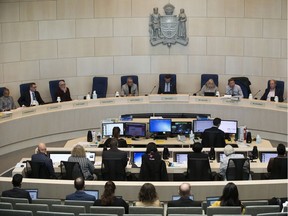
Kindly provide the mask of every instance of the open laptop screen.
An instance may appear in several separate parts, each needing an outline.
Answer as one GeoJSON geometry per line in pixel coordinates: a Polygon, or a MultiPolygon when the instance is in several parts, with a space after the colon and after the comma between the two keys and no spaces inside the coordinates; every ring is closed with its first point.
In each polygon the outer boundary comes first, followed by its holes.
{"type": "Polygon", "coordinates": [[[262,152],[261,155],[261,162],[264,163],[268,163],[271,158],[274,158],[278,156],[279,155],[275,152],[262,152]]]}
{"type": "MultiPolygon", "coordinates": [[[[172,199],[173,201],[178,200],[180,199],[180,195],[172,195],[172,199]]],[[[189,199],[194,200],[194,195],[190,195],[189,198],[189,199]]]]}
{"type": "Polygon", "coordinates": [[[99,199],[99,191],[97,190],[84,190],[84,192],[95,197],[96,200],[99,199]]]}
{"type": "Polygon", "coordinates": [[[38,198],[38,189],[26,189],[27,192],[29,192],[29,194],[32,200],[34,200],[38,198]]]}
{"type": "Polygon", "coordinates": [[[207,207],[211,206],[212,204],[219,200],[220,197],[218,196],[214,196],[216,197],[207,197],[206,199],[207,203],[207,207]]]}

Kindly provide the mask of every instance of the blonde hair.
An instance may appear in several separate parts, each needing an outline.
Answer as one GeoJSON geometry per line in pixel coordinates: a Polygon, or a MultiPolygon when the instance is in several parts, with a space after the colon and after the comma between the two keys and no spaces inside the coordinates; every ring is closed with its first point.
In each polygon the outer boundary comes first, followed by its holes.
{"type": "Polygon", "coordinates": [[[210,82],[213,86],[213,88],[216,86],[213,79],[210,79],[205,83],[206,87],[210,87],[208,85],[210,82]]]}
{"type": "Polygon", "coordinates": [[[71,153],[71,156],[76,157],[86,157],[86,155],[84,147],[80,145],[76,145],[73,149],[71,153]]]}

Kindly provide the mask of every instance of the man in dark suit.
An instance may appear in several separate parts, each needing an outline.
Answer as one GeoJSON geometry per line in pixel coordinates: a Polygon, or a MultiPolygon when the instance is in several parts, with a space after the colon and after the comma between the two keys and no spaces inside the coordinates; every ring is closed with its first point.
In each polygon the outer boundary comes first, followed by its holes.
{"type": "Polygon", "coordinates": [[[158,90],[158,94],[177,94],[176,85],[176,83],[173,83],[172,80],[172,76],[170,74],[166,74],[164,78],[164,82],[160,82],[159,88],[158,90]]]}
{"type": "Polygon", "coordinates": [[[38,144],[37,153],[32,155],[32,156],[31,160],[37,162],[44,162],[49,172],[50,178],[55,178],[55,173],[52,160],[48,157],[47,153],[47,149],[45,144],[43,143],[38,144]]]}
{"type": "Polygon", "coordinates": [[[37,87],[36,83],[30,83],[29,87],[29,91],[28,91],[22,94],[18,100],[19,105],[22,106],[24,106],[23,105],[27,107],[41,105],[45,104],[45,103],[42,99],[39,92],[35,90],[37,89],[37,87]]]}
{"type": "Polygon", "coordinates": [[[197,142],[193,144],[192,147],[193,152],[192,152],[188,154],[188,158],[208,158],[208,154],[207,154],[203,152],[202,151],[203,148],[201,143],[197,142]]]}
{"type": "Polygon", "coordinates": [[[85,186],[85,182],[83,178],[81,177],[79,177],[74,180],[74,186],[76,190],[75,192],[71,194],[66,196],[66,200],[75,200],[90,201],[94,201],[94,203],[96,199],[95,197],[84,192],[85,186]]]}
{"type": "Polygon", "coordinates": [[[112,138],[110,142],[110,149],[102,152],[102,174],[105,180],[125,180],[126,178],[126,174],[125,169],[127,165],[128,158],[127,157],[127,153],[118,149],[118,141],[116,138],[112,138]]]}
{"type": "Polygon", "coordinates": [[[219,118],[215,118],[213,121],[213,126],[210,128],[205,130],[202,136],[202,146],[205,147],[225,147],[226,143],[225,142],[225,134],[221,129],[220,131],[219,127],[221,123],[221,119],[219,118]]]}
{"type": "Polygon", "coordinates": [[[32,201],[28,191],[21,189],[21,185],[23,177],[21,174],[15,174],[12,179],[13,189],[5,191],[2,192],[2,197],[22,198],[28,199],[29,203],[33,202],[32,201]]]}
{"type": "Polygon", "coordinates": [[[168,202],[168,207],[201,207],[201,202],[199,201],[194,201],[190,199],[191,193],[191,185],[188,183],[182,183],[179,187],[179,191],[180,199],[168,202]]]}
{"type": "Polygon", "coordinates": [[[269,88],[266,89],[265,92],[261,98],[261,100],[265,100],[272,101],[270,100],[274,101],[275,96],[279,96],[278,97],[279,102],[283,102],[283,92],[278,88],[277,87],[277,81],[275,80],[270,80],[269,84],[269,88]]]}

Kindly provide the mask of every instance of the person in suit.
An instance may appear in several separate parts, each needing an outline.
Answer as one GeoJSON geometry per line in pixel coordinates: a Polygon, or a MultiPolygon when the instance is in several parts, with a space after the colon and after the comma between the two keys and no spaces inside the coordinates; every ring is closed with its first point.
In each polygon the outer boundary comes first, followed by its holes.
{"type": "Polygon", "coordinates": [[[63,102],[68,101],[72,101],[70,94],[70,91],[68,87],[66,87],[66,84],[64,80],[60,80],[59,83],[59,85],[57,90],[55,94],[56,99],[58,97],[60,97],[62,103],[63,102]]]}
{"type": "MultiPolygon", "coordinates": [[[[278,154],[276,158],[281,158],[286,157],[286,149],[284,144],[280,143],[279,145],[278,143],[277,150],[277,154],[278,154]]],[[[274,159],[275,158],[270,158],[270,159],[268,163],[267,170],[270,174],[272,171],[273,165],[274,159]]]]}
{"type": "Polygon", "coordinates": [[[15,174],[12,179],[13,189],[7,190],[2,192],[2,197],[22,198],[28,199],[29,203],[33,202],[32,201],[31,196],[30,198],[29,192],[23,189],[21,189],[21,187],[23,176],[20,174],[15,174]]]}
{"type": "Polygon", "coordinates": [[[266,89],[262,97],[261,96],[261,100],[274,101],[275,96],[279,96],[278,97],[279,102],[283,102],[283,92],[278,88],[277,87],[277,81],[275,80],[270,80],[269,83],[269,88],[266,89]]]}
{"type": "Polygon", "coordinates": [[[191,193],[191,185],[188,183],[182,183],[179,187],[179,191],[180,199],[171,201],[168,201],[168,207],[201,207],[201,202],[199,201],[194,201],[190,199],[191,193]]]}
{"type": "Polygon", "coordinates": [[[150,183],[144,183],[140,189],[138,196],[139,202],[138,200],[135,204],[135,206],[139,206],[146,207],[144,206],[157,207],[161,207],[161,203],[160,203],[156,189],[154,185],[150,183]]]}
{"type": "Polygon", "coordinates": [[[213,125],[211,128],[207,129],[203,132],[202,139],[202,146],[205,147],[225,147],[226,143],[225,142],[225,134],[221,129],[220,131],[219,127],[221,123],[221,119],[219,118],[215,118],[213,121],[213,125]]]}
{"type": "Polygon", "coordinates": [[[40,143],[37,148],[37,153],[32,155],[31,160],[31,161],[40,162],[44,162],[49,172],[50,178],[56,178],[54,169],[52,160],[48,157],[47,152],[47,148],[45,143],[40,143]]]}
{"type": "Polygon", "coordinates": [[[132,77],[128,77],[127,79],[127,83],[123,85],[122,84],[121,91],[121,96],[137,96],[139,95],[138,91],[138,87],[137,84],[133,83],[133,81],[132,77]]]}
{"type": "Polygon", "coordinates": [[[3,96],[1,97],[0,98],[0,112],[5,111],[9,111],[13,109],[17,109],[16,108],[13,97],[11,95],[10,97],[10,92],[8,88],[4,88],[3,92],[3,96]]]}
{"type": "Polygon", "coordinates": [[[177,94],[176,85],[176,83],[171,82],[172,80],[172,76],[170,74],[166,74],[164,77],[164,82],[160,82],[160,85],[158,89],[158,94],[177,94]]]}
{"type": "MultiPolygon", "coordinates": [[[[119,127],[114,127],[112,131],[112,135],[114,139],[115,137],[118,141],[118,147],[128,147],[127,143],[125,139],[120,138],[120,131],[121,131],[119,127]]],[[[113,138],[108,138],[104,143],[103,145],[99,145],[99,147],[110,147],[110,143],[112,139],[113,138]]]]}
{"type": "Polygon", "coordinates": [[[239,85],[235,84],[235,80],[231,78],[231,79],[228,80],[228,85],[226,87],[226,93],[224,94],[234,96],[238,96],[242,98],[243,97],[243,93],[241,87],[239,85]]]}
{"type": "Polygon", "coordinates": [[[45,103],[42,99],[39,92],[35,89],[37,89],[37,87],[36,83],[30,83],[29,87],[29,91],[28,91],[22,94],[18,100],[19,105],[22,106],[24,106],[23,105],[27,107],[41,105],[45,104],[45,103]]]}
{"type": "Polygon", "coordinates": [[[194,151],[188,154],[188,158],[208,158],[208,154],[207,154],[203,152],[202,151],[203,147],[201,143],[200,142],[195,142],[192,146],[192,150],[194,151]]]}
{"type": "Polygon", "coordinates": [[[66,196],[66,200],[74,200],[91,201],[95,201],[96,199],[95,197],[84,192],[85,186],[85,180],[81,177],[79,177],[74,180],[74,186],[76,190],[75,192],[66,196]]]}
{"type": "Polygon", "coordinates": [[[128,214],[129,205],[121,198],[116,197],[115,194],[116,187],[114,183],[115,182],[109,181],[105,183],[104,190],[103,194],[101,195],[101,199],[97,200],[94,202],[94,206],[117,206],[124,207],[125,211],[125,214],[128,214]]]}
{"type": "Polygon", "coordinates": [[[103,178],[105,178],[108,180],[125,180],[126,178],[126,174],[125,169],[127,165],[128,160],[127,155],[127,153],[118,149],[118,141],[116,138],[112,138],[110,142],[110,149],[102,152],[102,175],[107,176],[103,178]],[[116,160],[116,163],[113,162],[116,160]]]}

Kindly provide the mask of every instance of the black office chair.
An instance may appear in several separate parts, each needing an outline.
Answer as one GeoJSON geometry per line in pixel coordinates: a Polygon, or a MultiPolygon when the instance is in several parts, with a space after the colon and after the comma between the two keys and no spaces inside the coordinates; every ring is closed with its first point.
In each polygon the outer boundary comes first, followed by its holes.
{"type": "Polygon", "coordinates": [[[70,180],[74,180],[79,177],[85,178],[84,177],[84,176],[79,163],[77,162],[60,161],[62,162],[60,163],[61,173],[62,179],[70,180]]]}
{"type": "Polygon", "coordinates": [[[111,158],[107,159],[102,159],[101,172],[103,180],[109,181],[107,180],[114,181],[125,181],[126,179],[126,172],[125,168],[122,163],[122,160],[118,158],[111,158]]]}
{"type": "Polygon", "coordinates": [[[61,80],[53,80],[49,81],[49,89],[52,101],[53,102],[57,102],[56,92],[59,86],[59,81],[61,80]]]}
{"type": "Polygon", "coordinates": [[[251,83],[249,79],[250,78],[244,77],[232,77],[234,78],[231,78],[235,80],[235,84],[239,85],[240,86],[243,93],[243,97],[246,98],[248,98],[250,93],[251,93],[251,91],[250,87],[251,83]]]}
{"type": "Polygon", "coordinates": [[[144,181],[168,181],[168,176],[165,162],[162,160],[156,159],[154,160],[144,159],[144,161],[142,156],[142,164],[141,164],[139,180],[144,181]]]}
{"type": "Polygon", "coordinates": [[[218,74],[201,74],[201,88],[204,86],[209,79],[212,79],[217,87],[218,87],[218,74]]]}
{"type": "Polygon", "coordinates": [[[94,90],[95,90],[97,94],[97,98],[106,98],[108,83],[108,77],[93,77],[92,92],[91,90],[92,94],[94,90]]]}
{"type": "Polygon", "coordinates": [[[188,160],[187,177],[186,175],[187,180],[196,181],[209,181],[213,179],[210,165],[209,160],[208,158],[189,158],[188,160]]]}
{"type": "Polygon", "coordinates": [[[273,159],[273,164],[271,174],[271,179],[287,179],[287,157],[280,158],[278,157],[273,159]]]}
{"type": "Polygon", "coordinates": [[[32,178],[49,179],[50,177],[49,171],[48,169],[44,162],[26,161],[26,175],[28,178],[32,178]]]}
{"type": "Polygon", "coordinates": [[[0,87],[0,97],[4,96],[3,95],[4,89],[7,87],[0,87]]]}
{"type": "Polygon", "coordinates": [[[250,163],[249,158],[230,158],[228,162],[228,163],[226,171],[226,179],[230,181],[231,180],[249,180],[250,176],[250,163]]]}

